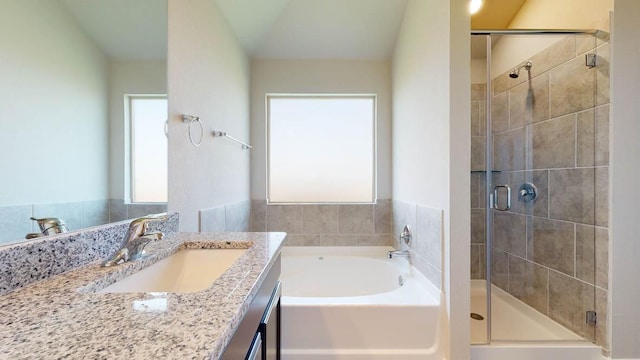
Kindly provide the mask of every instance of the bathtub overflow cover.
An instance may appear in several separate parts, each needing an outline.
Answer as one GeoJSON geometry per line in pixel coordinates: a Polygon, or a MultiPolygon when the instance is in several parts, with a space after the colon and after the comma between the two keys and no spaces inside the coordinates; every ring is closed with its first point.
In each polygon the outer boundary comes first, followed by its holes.
{"type": "Polygon", "coordinates": [[[482,315],[475,313],[471,313],[470,316],[472,319],[477,320],[484,320],[484,317],[482,315]]]}

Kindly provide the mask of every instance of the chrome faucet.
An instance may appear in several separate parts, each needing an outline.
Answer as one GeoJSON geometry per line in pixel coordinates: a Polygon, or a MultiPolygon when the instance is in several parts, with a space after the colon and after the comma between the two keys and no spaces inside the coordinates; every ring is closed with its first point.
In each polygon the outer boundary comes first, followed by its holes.
{"type": "Polygon", "coordinates": [[[163,232],[147,232],[148,230],[149,223],[153,221],[159,221],[167,219],[166,213],[163,214],[155,214],[135,219],[130,224],[121,246],[110,258],[103,263],[104,268],[105,267],[116,265],[129,261],[140,259],[144,254],[144,249],[149,242],[156,240],[160,240],[163,236],[163,232]]]}
{"type": "Polygon", "coordinates": [[[68,232],[66,225],[62,219],[56,218],[37,218],[31,217],[30,219],[37,222],[41,233],[29,233],[24,237],[27,239],[31,239],[43,236],[68,232]]]}
{"type": "Polygon", "coordinates": [[[395,256],[407,257],[407,259],[410,255],[409,251],[407,250],[391,250],[393,251],[388,251],[387,255],[389,259],[391,259],[395,256]]]}

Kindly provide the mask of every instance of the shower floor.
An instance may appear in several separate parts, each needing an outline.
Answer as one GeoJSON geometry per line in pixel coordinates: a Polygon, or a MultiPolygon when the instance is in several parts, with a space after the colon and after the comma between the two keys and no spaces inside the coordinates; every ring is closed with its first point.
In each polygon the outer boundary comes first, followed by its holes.
{"type": "MultiPolygon", "coordinates": [[[[492,284],[492,341],[567,341],[580,342],[586,340],[499,288],[492,284]]],[[[471,344],[482,344],[487,342],[486,315],[486,282],[482,280],[471,280],[471,312],[479,314],[485,318],[484,320],[471,319],[471,344]]]]}

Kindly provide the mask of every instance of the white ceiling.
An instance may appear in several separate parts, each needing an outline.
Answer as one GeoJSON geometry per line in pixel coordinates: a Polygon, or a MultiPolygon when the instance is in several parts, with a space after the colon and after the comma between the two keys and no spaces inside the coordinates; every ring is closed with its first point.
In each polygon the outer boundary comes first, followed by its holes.
{"type": "Polygon", "coordinates": [[[217,0],[218,6],[227,19],[242,46],[247,54],[252,53],[266,33],[280,16],[291,0],[217,0]]]}
{"type": "MultiPolygon", "coordinates": [[[[254,58],[297,59],[385,59],[390,57],[400,28],[407,0],[216,0],[247,55],[254,58]]],[[[165,59],[167,50],[167,0],[58,0],[109,58],[122,60],[165,59]]]]}
{"type": "MultiPolygon", "coordinates": [[[[385,59],[390,57],[401,26],[407,0],[215,0],[232,28],[245,52],[253,58],[296,59],[385,59]]],[[[69,12],[83,29],[110,58],[123,60],[166,59],[167,47],[167,0],[58,0],[69,12]]],[[[472,58],[485,57],[486,51],[483,39],[472,37],[472,58]]],[[[489,0],[482,10],[489,15],[495,13],[497,8],[503,8],[505,3],[514,0],[489,0]]],[[[517,11],[518,7],[508,14],[510,20],[517,11]]],[[[519,5],[525,0],[517,0],[519,5]]]]}
{"type": "Polygon", "coordinates": [[[167,0],[59,0],[83,29],[95,42],[109,58],[121,60],[137,60],[166,59],[167,47],[167,0]]]}
{"type": "Polygon", "coordinates": [[[217,0],[218,4],[247,54],[253,58],[290,59],[384,59],[390,57],[400,28],[407,0],[217,0]]]}

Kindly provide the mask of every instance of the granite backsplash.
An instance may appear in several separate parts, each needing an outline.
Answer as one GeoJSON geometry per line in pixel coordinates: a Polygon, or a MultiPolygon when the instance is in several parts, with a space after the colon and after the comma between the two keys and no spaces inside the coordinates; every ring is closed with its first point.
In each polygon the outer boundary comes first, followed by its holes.
{"type": "MultiPolygon", "coordinates": [[[[48,278],[85,265],[94,261],[106,258],[118,249],[131,221],[127,220],[72,232],[44,237],[36,240],[0,247],[0,294],[4,294],[34,282],[48,278]]],[[[162,231],[166,236],[179,231],[179,213],[171,213],[166,221],[151,222],[148,227],[152,231],[162,231]]]]}

